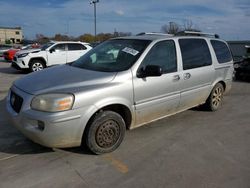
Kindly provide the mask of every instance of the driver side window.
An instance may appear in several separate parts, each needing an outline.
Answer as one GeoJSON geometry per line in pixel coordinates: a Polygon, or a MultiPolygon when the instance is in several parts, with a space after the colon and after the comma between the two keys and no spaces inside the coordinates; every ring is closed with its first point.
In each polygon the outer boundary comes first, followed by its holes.
{"type": "Polygon", "coordinates": [[[65,44],[59,44],[55,45],[52,49],[55,51],[65,51],[65,44]]]}
{"type": "Polygon", "coordinates": [[[162,41],[155,44],[151,49],[144,59],[140,67],[145,67],[148,65],[156,65],[161,67],[163,72],[163,73],[167,73],[176,72],[177,70],[177,62],[175,45],[174,41],[170,40],[166,40],[168,41],[162,41]]]}

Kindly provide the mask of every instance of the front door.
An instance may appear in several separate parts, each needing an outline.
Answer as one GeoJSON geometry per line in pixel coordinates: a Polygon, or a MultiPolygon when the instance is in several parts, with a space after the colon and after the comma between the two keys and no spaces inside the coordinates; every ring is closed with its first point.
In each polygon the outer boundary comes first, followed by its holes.
{"type": "Polygon", "coordinates": [[[167,115],[175,112],[179,103],[180,98],[179,81],[179,77],[177,73],[177,60],[176,53],[175,42],[171,40],[167,40],[165,41],[161,41],[155,44],[151,49],[147,55],[142,62],[138,70],[139,71],[144,68],[148,65],[157,65],[161,67],[163,72],[162,76],[152,77],[139,78],[134,74],[134,97],[136,112],[136,126],[158,119],[167,115]]]}
{"type": "Polygon", "coordinates": [[[51,47],[49,51],[47,51],[47,56],[48,60],[47,62],[47,66],[50,66],[60,64],[66,64],[67,55],[66,46],[65,44],[56,44],[55,46],[51,47]]]}

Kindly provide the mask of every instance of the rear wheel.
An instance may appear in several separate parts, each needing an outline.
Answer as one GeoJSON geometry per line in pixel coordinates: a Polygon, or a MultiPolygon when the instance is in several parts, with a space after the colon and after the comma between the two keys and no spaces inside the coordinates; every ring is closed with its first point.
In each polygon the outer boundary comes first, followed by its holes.
{"type": "Polygon", "coordinates": [[[44,69],[45,67],[45,65],[43,61],[38,59],[36,60],[37,59],[33,60],[32,61],[29,66],[30,71],[32,72],[36,72],[44,69]]]}
{"type": "Polygon", "coordinates": [[[125,123],[123,119],[118,113],[111,111],[104,111],[99,113],[98,113],[91,123],[90,123],[86,129],[85,140],[86,144],[91,151],[96,154],[101,154],[111,152],[115,150],[121,143],[125,135],[126,128],[125,123]]]}
{"type": "Polygon", "coordinates": [[[216,111],[221,106],[224,92],[224,88],[222,84],[221,83],[217,83],[214,87],[205,104],[206,109],[212,111],[216,111]]]}

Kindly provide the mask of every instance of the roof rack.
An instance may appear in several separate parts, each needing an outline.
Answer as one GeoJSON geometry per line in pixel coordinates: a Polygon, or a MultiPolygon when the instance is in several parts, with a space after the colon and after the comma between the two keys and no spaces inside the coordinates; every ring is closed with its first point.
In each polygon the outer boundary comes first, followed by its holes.
{"type": "Polygon", "coordinates": [[[220,38],[218,34],[208,33],[201,32],[191,31],[183,31],[179,32],[175,35],[179,36],[182,35],[187,36],[191,36],[189,35],[194,36],[204,36],[209,37],[220,38]]]}
{"type": "Polygon", "coordinates": [[[162,33],[152,32],[142,32],[137,34],[136,35],[136,36],[147,35],[156,35],[169,36],[175,36],[171,34],[162,33]]]}

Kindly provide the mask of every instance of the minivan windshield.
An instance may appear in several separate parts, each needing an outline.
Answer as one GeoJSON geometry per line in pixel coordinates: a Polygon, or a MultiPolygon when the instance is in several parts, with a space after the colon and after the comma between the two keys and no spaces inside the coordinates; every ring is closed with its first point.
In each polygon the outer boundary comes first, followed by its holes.
{"type": "Polygon", "coordinates": [[[72,66],[80,68],[85,69],[104,72],[117,72],[126,70],[130,68],[137,60],[149,44],[150,42],[151,41],[147,40],[125,39],[115,39],[104,42],[91,50],[76,61],[72,63],[72,66]]]}
{"type": "Polygon", "coordinates": [[[54,44],[53,42],[50,42],[45,44],[41,47],[42,52],[43,51],[47,49],[47,48],[54,44]]]}

